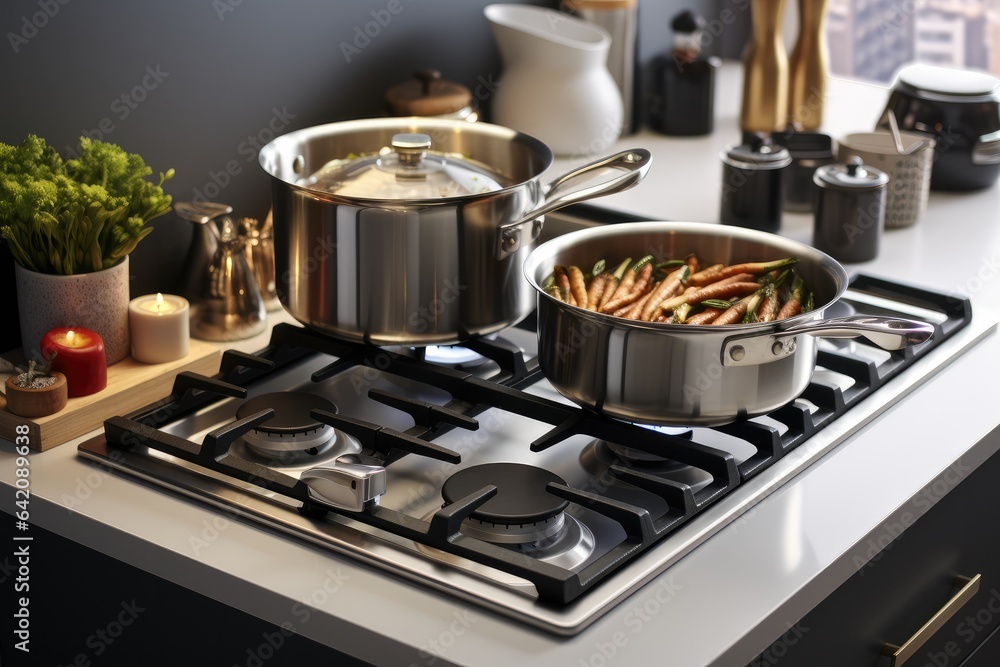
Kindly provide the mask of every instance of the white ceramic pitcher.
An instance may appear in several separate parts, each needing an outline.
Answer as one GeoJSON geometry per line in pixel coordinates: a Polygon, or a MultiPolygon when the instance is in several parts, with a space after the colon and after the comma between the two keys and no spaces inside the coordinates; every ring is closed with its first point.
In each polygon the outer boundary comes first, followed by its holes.
{"type": "Polygon", "coordinates": [[[504,63],[504,68],[492,102],[492,118],[494,122],[533,136],[547,144],[557,156],[580,156],[608,151],[621,134],[624,116],[621,94],[607,66],[611,37],[605,29],[560,11],[516,4],[493,4],[485,7],[484,14],[489,22],[504,63]]]}

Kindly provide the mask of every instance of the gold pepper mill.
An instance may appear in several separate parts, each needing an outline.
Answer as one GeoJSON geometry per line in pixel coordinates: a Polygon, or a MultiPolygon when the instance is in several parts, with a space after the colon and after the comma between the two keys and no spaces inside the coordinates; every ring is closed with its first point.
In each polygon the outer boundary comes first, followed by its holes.
{"type": "Polygon", "coordinates": [[[789,66],[789,99],[788,118],[791,123],[803,130],[816,130],[821,126],[826,93],[828,65],[829,58],[825,26],[826,8],[829,0],[798,0],[799,18],[799,35],[791,56],[789,66]]]}
{"type": "Polygon", "coordinates": [[[741,129],[745,132],[769,132],[784,129],[787,123],[788,97],[788,61],[782,37],[782,24],[786,0],[751,0],[752,22],[752,37],[744,52],[744,76],[741,121],[741,129]]]}

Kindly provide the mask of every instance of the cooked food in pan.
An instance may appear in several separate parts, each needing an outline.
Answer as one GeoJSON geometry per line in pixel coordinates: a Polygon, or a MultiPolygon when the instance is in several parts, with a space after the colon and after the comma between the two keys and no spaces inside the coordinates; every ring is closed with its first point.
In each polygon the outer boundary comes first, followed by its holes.
{"type": "Polygon", "coordinates": [[[702,267],[698,257],[692,254],[683,259],[673,259],[657,262],[653,255],[647,255],[634,262],[628,257],[610,271],[604,259],[597,262],[588,274],[576,266],[556,266],[544,285],[546,292],[558,300],[584,309],[627,319],[676,324],[718,325],[777,321],[813,309],[812,293],[794,270],[795,256],[764,262],[746,262],[728,265],[718,264],[702,267]]]}

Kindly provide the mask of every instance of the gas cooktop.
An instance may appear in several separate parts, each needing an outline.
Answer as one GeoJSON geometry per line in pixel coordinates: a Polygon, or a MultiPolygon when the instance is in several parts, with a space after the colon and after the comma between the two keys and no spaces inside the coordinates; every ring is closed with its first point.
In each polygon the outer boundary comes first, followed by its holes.
{"type": "Polygon", "coordinates": [[[902,351],[888,352],[858,341],[821,341],[813,382],[799,398],[768,415],[713,428],[670,429],[626,423],[591,413],[560,397],[544,379],[535,360],[536,338],[531,321],[462,347],[387,349],[334,340],[293,325],[277,325],[268,346],[256,354],[225,352],[218,376],[177,375],[171,395],[137,412],[106,420],[104,434],[79,445],[80,455],[172,493],[182,494],[270,529],[458,597],[557,634],[575,634],[893,404],[994,328],[997,321],[972,317],[969,301],[858,275],[836,307],[844,311],[913,318],[934,324],[935,334],[928,341],[902,351]]]}

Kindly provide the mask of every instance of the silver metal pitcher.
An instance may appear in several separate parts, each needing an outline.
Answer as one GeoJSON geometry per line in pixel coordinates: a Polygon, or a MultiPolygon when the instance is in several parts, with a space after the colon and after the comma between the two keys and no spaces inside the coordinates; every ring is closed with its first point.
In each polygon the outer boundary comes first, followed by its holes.
{"type": "Polygon", "coordinates": [[[191,335],[198,339],[214,341],[240,340],[263,332],[267,323],[265,303],[253,271],[247,259],[250,230],[246,223],[236,224],[228,214],[232,212],[231,206],[210,202],[180,202],[174,207],[180,217],[198,224],[186,262],[184,293],[191,303],[191,335]]]}
{"type": "Polygon", "coordinates": [[[248,237],[246,248],[246,258],[257,282],[266,310],[270,312],[281,310],[282,306],[276,292],[276,283],[273,232],[272,215],[270,211],[262,224],[256,218],[243,218],[240,223],[246,227],[248,237]]]}

